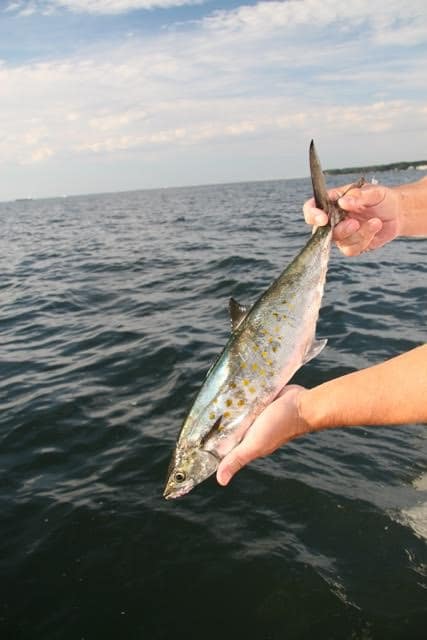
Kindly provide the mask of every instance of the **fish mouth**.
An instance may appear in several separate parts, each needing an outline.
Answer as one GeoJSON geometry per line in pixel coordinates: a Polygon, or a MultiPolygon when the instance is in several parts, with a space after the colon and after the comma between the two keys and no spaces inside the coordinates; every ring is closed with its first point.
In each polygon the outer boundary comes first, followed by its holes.
{"type": "Polygon", "coordinates": [[[171,500],[174,499],[179,498],[187,494],[194,486],[194,481],[188,481],[179,487],[173,486],[175,485],[169,486],[169,482],[163,493],[163,497],[167,500],[171,500]]]}

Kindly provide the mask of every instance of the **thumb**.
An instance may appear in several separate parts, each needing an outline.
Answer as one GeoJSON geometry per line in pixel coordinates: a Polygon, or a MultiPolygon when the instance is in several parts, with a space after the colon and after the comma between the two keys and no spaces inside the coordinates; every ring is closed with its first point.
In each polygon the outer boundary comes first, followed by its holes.
{"type": "Polygon", "coordinates": [[[217,472],[217,480],[220,485],[226,486],[234,475],[244,466],[254,458],[247,453],[246,454],[242,445],[238,445],[228,454],[224,457],[219,466],[217,472]]]}
{"type": "Polygon", "coordinates": [[[387,192],[384,186],[373,186],[368,184],[358,190],[351,191],[348,195],[343,195],[338,201],[339,206],[345,210],[355,213],[362,212],[367,208],[379,206],[384,201],[387,192]]]}

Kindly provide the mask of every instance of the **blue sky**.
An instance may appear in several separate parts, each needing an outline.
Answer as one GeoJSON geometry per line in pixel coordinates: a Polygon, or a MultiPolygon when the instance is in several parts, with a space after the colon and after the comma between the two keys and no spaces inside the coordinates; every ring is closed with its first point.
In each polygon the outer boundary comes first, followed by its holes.
{"type": "Polygon", "coordinates": [[[307,146],[313,136],[325,167],[427,159],[427,11],[424,0],[410,0],[403,11],[401,2],[374,3],[370,0],[301,0],[250,2],[203,0],[0,0],[0,200],[169,186],[307,176],[307,146]]]}

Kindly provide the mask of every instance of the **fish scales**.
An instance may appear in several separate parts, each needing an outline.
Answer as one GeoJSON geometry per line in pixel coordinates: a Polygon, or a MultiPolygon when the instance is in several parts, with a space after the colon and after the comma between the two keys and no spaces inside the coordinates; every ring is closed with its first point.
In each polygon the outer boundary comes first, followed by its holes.
{"type": "MultiPolygon", "coordinates": [[[[215,472],[221,459],[239,443],[254,420],[276,396],[299,368],[322,350],[327,341],[315,341],[315,331],[325,283],[331,244],[332,224],[318,228],[298,255],[248,311],[235,303],[232,334],[221,354],[209,371],[182,427],[170,466],[164,495],[167,499],[182,496],[215,472]]],[[[320,165],[312,142],[310,149],[310,164],[316,202],[328,203],[330,217],[339,216],[338,208],[329,202],[320,165]]]]}
{"type": "Polygon", "coordinates": [[[240,441],[248,425],[276,396],[300,366],[312,346],[320,302],[323,291],[330,243],[328,238],[330,232],[316,234],[304,250],[259,300],[248,315],[237,332],[231,338],[222,355],[212,371],[208,389],[196,401],[190,413],[190,419],[181,436],[197,443],[200,436],[206,436],[212,423],[222,416],[220,428],[206,441],[205,448],[221,458],[240,441]],[[304,268],[313,260],[321,269],[304,268]],[[208,425],[203,419],[209,407],[208,425]]]}

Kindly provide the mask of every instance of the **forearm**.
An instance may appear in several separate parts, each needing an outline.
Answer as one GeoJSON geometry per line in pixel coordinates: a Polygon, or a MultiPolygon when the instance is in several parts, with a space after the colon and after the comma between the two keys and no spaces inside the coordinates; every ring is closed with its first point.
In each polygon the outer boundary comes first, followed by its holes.
{"type": "Polygon", "coordinates": [[[400,185],[392,189],[399,194],[400,214],[401,227],[400,230],[400,235],[405,236],[422,236],[427,235],[427,176],[417,182],[406,185],[400,185]]]}
{"type": "Polygon", "coordinates": [[[375,366],[334,379],[312,389],[303,391],[299,397],[299,410],[301,418],[308,426],[309,432],[332,427],[364,425],[384,425],[427,422],[427,344],[375,366]]]}

